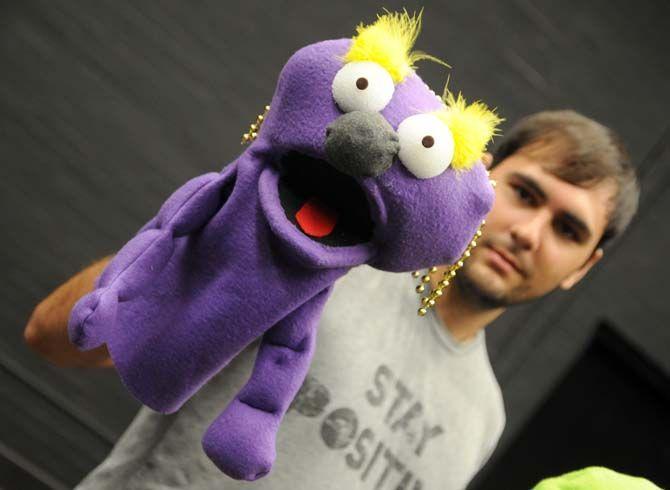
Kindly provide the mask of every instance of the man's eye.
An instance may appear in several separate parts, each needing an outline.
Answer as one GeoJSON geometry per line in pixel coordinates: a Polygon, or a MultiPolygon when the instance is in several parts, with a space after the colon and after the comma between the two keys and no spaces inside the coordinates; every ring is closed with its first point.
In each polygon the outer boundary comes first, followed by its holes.
{"type": "Polygon", "coordinates": [[[525,187],[517,185],[513,186],[514,191],[519,199],[524,202],[528,204],[534,204],[535,200],[534,195],[525,188],[525,187]]]}
{"type": "Polygon", "coordinates": [[[579,237],[577,233],[572,226],[566,223],[560,221],[555,224],[558,234],[570,240],[575,241],[579,241],[579,237]]]}

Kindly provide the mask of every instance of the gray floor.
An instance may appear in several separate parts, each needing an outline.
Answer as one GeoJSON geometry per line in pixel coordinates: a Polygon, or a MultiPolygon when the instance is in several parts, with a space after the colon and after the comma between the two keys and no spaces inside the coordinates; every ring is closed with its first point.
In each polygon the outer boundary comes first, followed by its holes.
{"type": "MultiPolygon", "coordinates": [[[[0,225],[3,235],[0,256],[0,488],[69,488],[106,455],[137,409],[112,372],[57,369],[37,358],[22,343],[22,329],[33,306],[57,285],[91,260],[116,250],[153,213],[173,188],[192,176],[223,166],[239,152],[239,135],[271,97],[278,71],[294,49],[321,39],[350,36],[357,22],[371,20],[380,7],[374,2],[264,2],[180,1],[142,2],[32,1],[0,2],[0,225]]],[[[641,213],[628,237],[607,255],[604,265],[571,295],[555,295],[536,305],[515,310],[489,329],[490,352],[507,401],[508,421],[502,451],[584,345],[600,317],[607,320],[670,373],[670,304],[667,299],[670,193],[670,108],[669,4],[661,0],[504,1],[454,1],[425,3],[424,31],[417,46],[452,64],[450,88],[495,105],[508,121],[546,108],[574,108],[611,126],[623,135],[643,177],[644,197],[641,213]]],[[[419,72],[439,91],[448,73],[428,63],[419,72]]],[[[417,8],[416,3],[386,2],[388,9],[417,8]]]]}

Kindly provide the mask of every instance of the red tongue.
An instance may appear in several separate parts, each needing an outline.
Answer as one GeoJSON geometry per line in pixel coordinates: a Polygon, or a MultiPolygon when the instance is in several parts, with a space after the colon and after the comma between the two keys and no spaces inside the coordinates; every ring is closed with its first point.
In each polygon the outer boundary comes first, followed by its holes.
{"type": "Polygon", "coordinates": [[[338,218],[337,214],[333,209],[329,208],[316,197],[312,197],[304,203],[295,215],[297,222],[306,234],[315,237],[323,237],[329,235],[335,227],[338,218]]]}

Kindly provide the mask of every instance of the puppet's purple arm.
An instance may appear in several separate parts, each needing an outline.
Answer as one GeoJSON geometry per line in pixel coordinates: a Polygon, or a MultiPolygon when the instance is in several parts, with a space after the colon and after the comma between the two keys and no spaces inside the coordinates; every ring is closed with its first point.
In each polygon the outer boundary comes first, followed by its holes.
{"type": "Polygon", "coordinates": [[[118,303],[132,298],[141,293],[162,270],[172,256],[174,245],[174,239],[192,233],[202,227],[222,206],[222,189],[229,181],[235,170],[233,163],[221,173],[208,173],[192,179],[172,194],[163,205],[156,217],[141,229],[139,233],[120,250],[104,271],[97,282],[96,289],[79,300],[71,314],[68,327],[70,340],[82,349],[90,349],[98,346],[105,342],[108,329],[114,326],[118,303]]]}
{"type": "Polygon", "coordinates": [[[213,462],[227,475],[236,479],[255,480],[269,472],[274,461],[276,433],[283,417],[305,378],[314,352],[317,328],[323,307],[331,291],[330,286],[294,311],[269,330],[263,337],[252,374],[248,382],[208,429],[203,439],[204,450],[213,462]]]}

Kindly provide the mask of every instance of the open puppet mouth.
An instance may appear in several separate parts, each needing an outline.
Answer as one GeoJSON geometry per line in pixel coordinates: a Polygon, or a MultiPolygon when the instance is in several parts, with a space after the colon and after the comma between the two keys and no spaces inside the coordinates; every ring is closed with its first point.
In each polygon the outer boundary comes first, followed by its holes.
{"type": "Polygon", "coordinates": [[[331,246],[349,246],[369,242],[372,236],[373,225],[367,200],[361,188],[353,178],[338,171],[326,161],[312,158],[295,152],[289,152],[280,160],[279,199],[288,219],[313,240],[331,246]]]}

